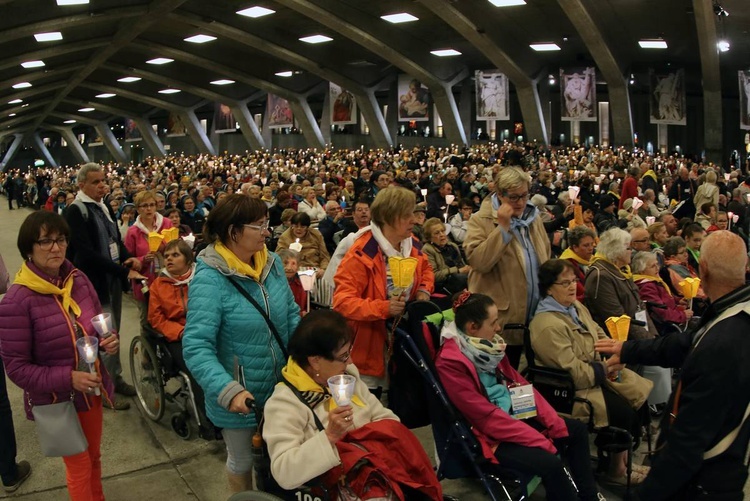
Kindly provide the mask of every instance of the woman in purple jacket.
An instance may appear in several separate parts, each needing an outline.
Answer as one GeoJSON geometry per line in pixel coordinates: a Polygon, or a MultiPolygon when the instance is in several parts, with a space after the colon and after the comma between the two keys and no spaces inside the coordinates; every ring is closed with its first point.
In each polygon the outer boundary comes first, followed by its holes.
{"type": "MultiPolygon", "coordinates": [[[[90,374],[84,362],[79,360],[76,339],[84,335],[98,336],[91,323],[91,318],[102,312],[96,292],[88,278],[64,258],[70,232],[63,217],[55,213],[37,211],[28,216],[20,227],[17,244],[24,262],[12,285],[0,304],[0,352],[9,378],[24,391],[24,404],[28,419],[33,419],[31,409],[35,405],[48,404],[71,398],[74,402],[89,448],[80,454],[64,457],[69,495],[73,501],[103,500],[100,453],[102,425],[102,399],[109,399],[114,393],[114,387],[103,365],[97,362],[97,374],[90,374]],[[100,389],[101,396],[95,395],[96,387],[100,389]]],[[[99,340],[100,350],[112,354],[118,352],[119,340],[116,334],[99,340]]]]}
{"type": "Polygon", "coordinates": [[[481,446],[486,459],[529,475],[540,475],[544,484],[548,500],[571,501],[596,501],[604,498],[598,492],[589,463],[588,433],[585,424],[572,419],[561,418],[537,391],[533,390],[535,409],[530,416],[525,402],[513,401],[511,393],[524,392],[529,384],[512,366],[505,354],[505,343],[499,334],[501,329],[498,319],[498,308],[489,296],[464,292],[455,295],[454,303],[455,321],[446,325],[441,334],[442,347],[436,359],[436,368],[450,400],[468,421],[481,446]],[[561,455],[563,448],[578,490],[573,486],[564,469],[561,455]]]}

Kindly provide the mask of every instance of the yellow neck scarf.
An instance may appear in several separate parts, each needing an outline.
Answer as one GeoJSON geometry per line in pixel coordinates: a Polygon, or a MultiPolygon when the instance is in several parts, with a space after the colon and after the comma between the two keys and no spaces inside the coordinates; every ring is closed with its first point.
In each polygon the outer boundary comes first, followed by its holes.
{"type": "Polygon", "coordinates": [[[65,280],[62,289],[55,286],[32,271],[25,261],[14,279],[14,283],[28,288],[33,291],[41,294],[61,296],[62,306],[66,313],[72,311],[77,318],[81,313],[81,307],[72,299],[72,289],[74,282],[74,273],[70,273],[65,280]]]}
{"type": "Polygon", "coordinates": [[[591,264],[590,260],[587,261],[578,255],[569,248],[568,248],[561,254],[560,259],[571,259],[582,265],[587,266],[591,264]]]}
{"type": "Polygon", "coordinates": [[[661,277],[655,276],[636,274],[633,275],[633,280],[636,281],[644,279],[650,280],[659,283],[667,291],[670,296],[672,296],[671,290],[661,277]]]}
{"type": "Polygon", "coordinates": [[[591,264],[593,264],[597,261],[601,261],[605,262],[609,264],[619,271],[626,279],[633,279],[633,275],[629,265],[627,265],[621,268],[616,265],[599,254],[598,253],[592,258],[591,264]]]}
{"type": "MultiPolygon", "coordinates": [[[[327,391],[312,379],[306,371],[301,367],[290,357],[287,364],[282,370],[282,376],[300,392],[307,392],[324,393],[327,391]]],[[[365,407],[365,404],[356,394],[352,396],[352,403],[360,407],[365,407]]],[[[337,406],[333,398],[329,399],[329,411],[335,409],[337,406]]]]}
{"type": "Polygon", "coordinates": [[[256,281],[260,281],[260,276],[268,260],[268,252],[264,246],[263,250],[256,253],[251,257],[252,265],[242,261],[230,250],[222,243],[218,241],[215,245],[215,250],[226,262],[229,268],[249,277],[256,281]]]}

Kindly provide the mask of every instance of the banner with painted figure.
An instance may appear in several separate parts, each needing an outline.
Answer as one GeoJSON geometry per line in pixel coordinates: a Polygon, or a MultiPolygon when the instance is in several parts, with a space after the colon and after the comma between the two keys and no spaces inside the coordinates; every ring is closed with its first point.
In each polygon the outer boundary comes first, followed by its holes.
{"type": "Polygon", "coordinates": [[[593,67],[574,69],[560,70],[561,101],[561,121],[597,121],[596,90],[596,69],[593,67]]]}
{"type": "Polygon", "coordinates": [[[267,105],[268,127],[273,128],[279,128],[292,127],[294,124],[293,114],[288,101],[282,98],[272,94],[268,94],[267,105]]]}
{"type": "Polygon", "coordinates": [[[739,81],[739,98],[740,120],[740,129],[745,130],[750,130],[750,71],[738,71],[739,81]]]}
{"type": "Polygon", "coordinates": [[[185,136],[187,132],[186,126],[183,122],[181,117],[178,113],[170,112],[168,118],[167,137],[176,137],[185,136]]]}
{"type": "Polygon", "coordinates": [[[650,124],[686,125],[686,102],[684,69],[669,72],[658,73],[653,70],[650,71],[650,124]]]}
{"type": "Polygon", "coordinates": [[[506,75],[497,70],[487,70],[489,71],[475,70],[476,120],[509,120],[508,80],[506,75]]]}
{"type": "Polygon", "coordinates": [[[218,134],[235,132],[237,131],[235,118],[231,109],[230,106],[219,103],[215,103],[214,122],[213,121],[214,132],[218,134]]]}
{"type": "Polygon", "coordinates": [[[140,131],[137,126],[135,120],[125,118],[125,141],[128,142],[141,141],[142,137],[140,131]]]}
{"type": "Polygon", "coordinates": [[[430,94],[428,88],[418,80],[403,74],[398,77],[398,92],[399,106],[398,121],[404,122],[415,121],[429,121],[429,110],[430,94]]]}
{"type": "Polygon", "coordinates": [[[331,116],[331,125],[348,125],[357,123],[357,105],[355,97],[347,90],[333,83],[329,83],[329,97],[331,116]]]}

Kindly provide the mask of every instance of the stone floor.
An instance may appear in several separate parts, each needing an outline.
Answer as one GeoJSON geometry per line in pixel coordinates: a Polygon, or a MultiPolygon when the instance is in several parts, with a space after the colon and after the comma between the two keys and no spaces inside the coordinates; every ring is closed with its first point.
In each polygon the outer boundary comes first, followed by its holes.
{"type": "MultiPolygon", "coordinates": [[[[171,429],[169,424],[170,408],[160,423],[155,423],[143,416],[133,400],[131,409],[123,412],[105,411],[102,450],[104,488],[108,501],[195,501],[224,501],[229,497],[224,472],[225,452],[222,443],[205,441],[197,438],[187,441],[181,440],[171,429]]],[[[26,459],[32,464],[33,474],[12,497],[0,490],[0,499],[16,499],[26,501],[49,501],[67,499],[63,462],[59,458],[43,458],[36,442],[34,424],[23,417],[22,392],[8,380],[19,448],[18,459],[26,459]]],[[[5,198],[0,196],[0,251],[13,278],[22,262],[16,247],[17,231],[22,221],[31,212],[26,209],[8,211],[5,198]]],[[[470,480],[444,480],[444,491],[463,500],[488,499],[477,482],[470,480]]],[[[138,333],[138,315],[136,305],[128,295],[123,302],[122,345],[125,349],[138,333]]],[[[433,456],[434,444],[429,427],[415,430],[429,455],[433,456]]],[[[125,379],[131,379],[127,351],[123,350],[122,357],[125,379]]],[[[607,499],[621,499],[623,492],[619,489],[612,492],[604,486],[607,499]]],[[[541,488],[531,497],[535,500],[545,499],[541,488]]]]}

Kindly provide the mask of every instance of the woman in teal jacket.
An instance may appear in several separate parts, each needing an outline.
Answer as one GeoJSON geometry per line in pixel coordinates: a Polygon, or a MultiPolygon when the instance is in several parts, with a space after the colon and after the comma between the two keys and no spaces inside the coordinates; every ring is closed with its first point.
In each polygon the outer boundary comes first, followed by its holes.
{"type": "Polygon", "coordinates": [[[186,324],[183,339],[183,354],[188,368],[205,392],[207,417],[217,426],[222,428],[228,454],[227,465],[230,488],[234,493],[252,488],[252,461],[250,445],[256,423],[254,415],[244,402],[248,398],[255,399],[261,406],[269,398],[286,362],[282,349],[259,310],[234,286],[233,281],[255,300],[272,321],[285,347],[300,318],[299,309],[295,302],[279,258],[265,248],[265,238],[269,236],[266,205],[261,201],[239,194],[228,196],[209,213],[203,235],[211,244],[200,253],[194,277],[190,285],[186,324]]]}

